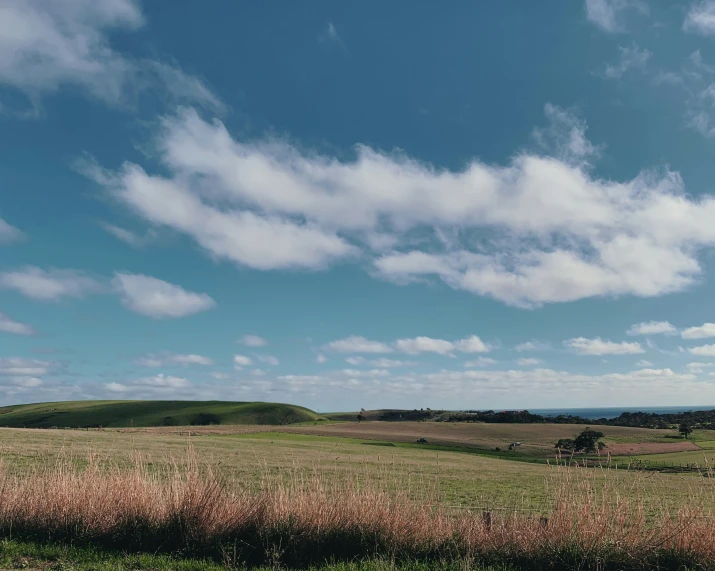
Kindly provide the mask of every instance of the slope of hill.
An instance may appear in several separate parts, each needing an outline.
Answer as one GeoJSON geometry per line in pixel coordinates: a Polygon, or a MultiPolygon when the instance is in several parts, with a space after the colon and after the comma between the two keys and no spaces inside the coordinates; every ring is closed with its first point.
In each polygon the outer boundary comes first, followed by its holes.
{"type": "Polygon", "coordinates": [[[0,427],[32,428],[63,427],[146,427],[176,425],[239,424],[266,424],[277,425],[318,420],[321,416],[306,408],[288,404],[256,402],[191,401],[68,401],[7,406],[0,408],[0,427]]]}

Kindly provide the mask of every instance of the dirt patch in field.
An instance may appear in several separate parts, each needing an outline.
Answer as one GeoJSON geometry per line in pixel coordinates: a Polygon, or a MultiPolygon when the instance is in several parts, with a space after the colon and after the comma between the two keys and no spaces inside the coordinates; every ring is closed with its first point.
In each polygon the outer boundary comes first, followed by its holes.
{"type": "Polygon", "coordinates": [[[700,450],[701,448],[691,441],[681,441],[683,442],[663,443],[654,442],[614,443],[608,444],[607,451],[613,456],[656,454],[700,450]]]}

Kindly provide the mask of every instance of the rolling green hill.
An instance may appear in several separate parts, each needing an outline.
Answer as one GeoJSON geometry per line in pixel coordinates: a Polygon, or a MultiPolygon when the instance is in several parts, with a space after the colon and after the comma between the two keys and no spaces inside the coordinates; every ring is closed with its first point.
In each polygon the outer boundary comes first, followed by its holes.
{"type": "Polygon", "coordinates": [[[65,401],[0,407],[0,427],[39,428],[54,427],[149,427],[178,425],[237,424],[264,424],[279,425],[318,420],[322,417],[307,408],[286,404],[257,402],[194,401],[65,401]]]}

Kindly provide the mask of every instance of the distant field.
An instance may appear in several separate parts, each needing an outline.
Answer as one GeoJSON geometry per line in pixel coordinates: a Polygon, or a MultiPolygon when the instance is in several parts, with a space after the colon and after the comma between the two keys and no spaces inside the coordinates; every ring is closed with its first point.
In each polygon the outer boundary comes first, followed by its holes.
{"type": "Polygon", "coordinates": [[[288,404],[255,402],[197,401],[68,401],[64,402],[9,406],[0,408],[0,426],[17,428],[80,427],[156,427],[166,425],[208,424],[214,422],[226,424],[277,425],[314,421],[320,418],[318,414],[306,408],[288,404]]]}
{"type": "MultiPolygon", "coordinates": [[[[59,456],[71,459],[79,467],[85,466],[90,456],[99,457],[106,464],[131,465],[138,454],[153,470],[185,461],[189,448],[201,464],[219,471],[227,480],[258,489],[266,481],[296,481],[315,473],[328,481],[339,483],[359,479],[374,482],[391,489],[409,489],[411,495],[450,506],[543,509],[555,481],[568,476],[564,470],[543,464],[532,464],[451,451],[425,449],[412,445],[378,445],[374,440],[289,433],[263,432],[236,434],[210,434],[190,437],[158,431],[100,431],[0,429],[0,452],[5,468],[15,472],[29,471],[36,466],[54,463],[59,456]]],[[[596,470],[587,470],[598,482],[608,477],[625,495],[641,494],[645,505],[686,504],[692,496],[712,492],[714,482],[692,474],[649,474],[647,478],[623,471],[606,473],[596,470]]],[[[235,427],[249,431],[254,427],[235,427]]],[[[268,427],[255,427],[265,431],[268,427]]]]}
{"type": "MultiPolygon", "coordinates": [[[[587,427],[584,425],[554,424],[497,424],[475,423],[409,422],[351,422],[309,426],[286,427],[286,431],[328,436],[336,436],[402,442],[411,442],[424,437],[429,443],[451,446],[463,446],[495,451],[496,446],[505,450],[511,442],[521,442],[519,453],[537,456],[554,456],[554,443],[562,438],[572,438],[587,427]]],[[[673,438],[675,431],[622,427],[599,426],[593,427],[606,435],[604,440],[607,445],[614,447],[619,455],[638,452],[639,445],[647,443],[658,446],[672,452],[697,449],[691,442],[673,438]]]]}

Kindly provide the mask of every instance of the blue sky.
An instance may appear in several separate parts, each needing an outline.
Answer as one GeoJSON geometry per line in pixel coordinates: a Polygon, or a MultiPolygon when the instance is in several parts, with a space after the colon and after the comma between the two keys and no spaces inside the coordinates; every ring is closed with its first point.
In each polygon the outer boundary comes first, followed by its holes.
{"type": "Polygon", "coordinates": [[[0,5],[0,404],[90,398],[220,399],[294,402],[324,411],[382,407],[474,408],[715,404],[715,258],[715,1],[587,0],[583,2],[468,2],[314,3],[186,2],[176,6],[135,0],[1,0],[0,5]]]}

